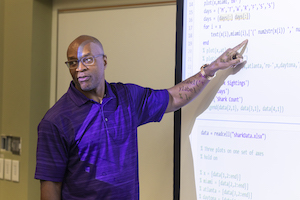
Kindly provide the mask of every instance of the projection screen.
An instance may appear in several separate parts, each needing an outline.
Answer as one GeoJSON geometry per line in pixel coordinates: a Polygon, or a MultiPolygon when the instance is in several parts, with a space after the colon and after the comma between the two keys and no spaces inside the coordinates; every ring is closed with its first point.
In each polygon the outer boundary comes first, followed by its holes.
{"type": "Polygon", "coordinates": [[[180,200],[204,199],[213,200],[237,200],[252,199],[259,200],[300,199],[300,155],[300,96],[299,92],[300,80],[300,22],[299,1],[261,0],[184,0],[182,8],[183,15],[182,56],[182,81],[198,72],[203,64],[211,63],[228,48],[232,48],[244,40],[249,40],[244,56],[248,63],[242,68],[232,68],[219,72],[199,97],[181,111],[181,142],[180,165],[180,200]]]}

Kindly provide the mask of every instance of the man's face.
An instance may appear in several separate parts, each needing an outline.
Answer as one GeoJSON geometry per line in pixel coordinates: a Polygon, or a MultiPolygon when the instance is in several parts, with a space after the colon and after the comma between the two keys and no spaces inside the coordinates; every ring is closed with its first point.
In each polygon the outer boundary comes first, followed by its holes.
{"type": "MultiPolygon", "coordinates": [[[[105,79],[104,72],[107,63],[106,56],[100,56],[94,58],[94,64],[92,65],[86,66],[81,62],[78,63],[77,69],[70,69],[71,74],[76,88],[83,91],[88,92],[92,91],[97,92],[102,87],[104,87],[105,79]]],[[[79,41],[70,45],[67,55],[69,61],[72,60],[78,60],[84,57],[89,56],[93,56],[98,55],[104,53],[102,49],[95,43],[89,41],[85,41],[81,42],[79,41]]]]}

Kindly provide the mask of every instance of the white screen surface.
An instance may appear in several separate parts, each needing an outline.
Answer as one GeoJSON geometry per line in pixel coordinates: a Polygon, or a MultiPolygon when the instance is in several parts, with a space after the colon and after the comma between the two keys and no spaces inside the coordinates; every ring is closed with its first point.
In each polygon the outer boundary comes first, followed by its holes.
{"type": "Polygon", "coordinates": [[[216,78],[211,81],[201,96],[187,108],[183,108],[182,152],[181,183],[182,192],[181,199],[185,199],[186,193],[194,192],[193,199],[214,199],[218,200],[249,199],[265,200],[270,199],[300,199],[299,189],[300,185],[300,158],[299,154],[300,150],[300,97],[298,93],[300,84],[300,49],[300,13],[297,9],[300,5],[299,1],[237,0],[186,0],[184,5],[183,70],[183,80],[196,73],[203,64],[212,62],[228,48],[232,48],[244,40],[250,40],[244,55],[247,64],[240,71],[233,69],[218,72],[216,78]],[[193,165],[193,176],[188,172],[185,161],[190,154],[193,165]],[[193,186],[184,186],[189,181],[193,182],[193,186]],[[194,177],[191,180],[185,177],[194,177]]]}

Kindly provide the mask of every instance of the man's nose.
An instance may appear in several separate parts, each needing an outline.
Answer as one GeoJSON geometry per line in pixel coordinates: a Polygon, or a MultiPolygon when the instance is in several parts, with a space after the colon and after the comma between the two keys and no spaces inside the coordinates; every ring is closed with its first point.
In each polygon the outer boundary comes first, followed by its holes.
{"type": "Polygon", "coordinates": [[[80,61],[79,60],[78,65],[76,69],[76,71],[83,71],[87,69],[87,67],[80,61]]]}

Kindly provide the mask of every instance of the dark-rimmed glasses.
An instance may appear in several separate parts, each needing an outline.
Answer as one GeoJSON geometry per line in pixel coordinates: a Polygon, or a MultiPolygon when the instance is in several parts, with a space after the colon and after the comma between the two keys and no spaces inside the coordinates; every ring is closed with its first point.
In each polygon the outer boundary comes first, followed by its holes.
{"type": "Polygon", "coordinates": [[[95,61],[95,58],[100,56],[104,56],[104,54],[99,54],[97,55],[92,56],[88,56],[82,57],[82,58],[78,60],[74,60],[66,61],[65,63],[69,69],[77,69],[78,65],[79,67],[79,62],[80,62],[86,67],[90,65],[93,65],[95,61]]]}

